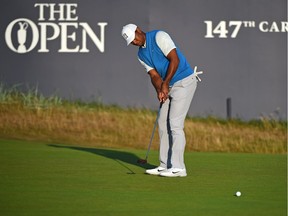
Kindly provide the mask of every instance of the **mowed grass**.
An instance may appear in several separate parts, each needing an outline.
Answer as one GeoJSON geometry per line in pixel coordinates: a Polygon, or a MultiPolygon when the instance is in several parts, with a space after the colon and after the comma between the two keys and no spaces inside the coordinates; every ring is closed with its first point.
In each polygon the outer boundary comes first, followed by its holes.
{"type": "Polygon", "coordinates": [[[56,143],[47,143],[6,140],[0,140],[0,215],[13,216],[71,215],[75,216],[96,215],[158,215],[195,215],[199,216],[220,215],[246,216],[250,215],[287,216],[287,156],[282,154],[208,153],[186,152],[185,156],[188,174],[187,178],[167,178],[145,175],[144,172],[146,168],[158,165],[158,151],[150,151],[149,164],[141,166],[136,163],[137,159],[145,156],[145,150],[125,150],[109,148],[103,149],[56,143]],[[242,197],[234,197],[236,191],[242,191],[242,197]]]}

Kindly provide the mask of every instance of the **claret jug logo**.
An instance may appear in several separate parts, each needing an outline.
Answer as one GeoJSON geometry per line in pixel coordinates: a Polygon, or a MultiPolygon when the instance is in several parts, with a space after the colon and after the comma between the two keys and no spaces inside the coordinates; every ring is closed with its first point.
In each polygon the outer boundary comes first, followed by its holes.
{"type": "Polygon", "coordinates": [[[39,17],[37,23],[27,18],[18,18],[9,23],[5,32],[5,40],[8,47],[13,51],[17,53],[24,54],[34,50],[38,43],[40,48],[36,51],[40,53],[45,53],[50,52],[49,47],[49,41],[60,40],[58,52],[61,53],[86,53],[90,52],[90,49],[98,49],[101,53],[105,52],[105,27],[108,22],[99,22],[97,23],[99,35],[98,37],[88,23],[84,22],[77,22],[78,18],[76,11],[78,5],[74,3],[68,4],[65,4],[38,3],[33,6],[39,11],[39,17]],[[86,44],[88,39],[92,41],[93,48],[90,43],[86,44]]]}

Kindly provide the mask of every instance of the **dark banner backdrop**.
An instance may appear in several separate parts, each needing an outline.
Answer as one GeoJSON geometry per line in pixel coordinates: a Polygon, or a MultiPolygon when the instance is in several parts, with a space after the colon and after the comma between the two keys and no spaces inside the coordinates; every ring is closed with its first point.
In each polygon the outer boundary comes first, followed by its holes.
{"type": "Polygon", "coordinates": [[[57,94],[68,99],[99,100],[106,104],[116,104],[121,106],[146,107],[157,109],[158,105],[155,92],[145,71],[137,60],[137,47],[127,46],[121,35],[122,26],[128,23],[134,23],[145,31],[160,29],[168,32],[185,55],[192,66],[204,71],[189,112],[193,116],[202,116],[213,115],[226,118],[226,98],[232,98],[232,116],[247,120],[278,113],[282,119],[287,118],[287,0],[136,0],[73,0],[69,1],[3,0],[0,12],[0,79],[2,83],[9,85],[21,84],[33,87],[38,86],[39,91],[46,95],[57,94]]]}

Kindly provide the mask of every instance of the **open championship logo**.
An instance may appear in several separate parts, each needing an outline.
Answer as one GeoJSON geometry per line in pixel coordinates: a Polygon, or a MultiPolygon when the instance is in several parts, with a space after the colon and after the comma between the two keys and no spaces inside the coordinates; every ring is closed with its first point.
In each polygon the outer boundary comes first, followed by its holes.
{"type": "Polygon", "coordinates": [[[87,35],[102,54],[105,50],[105,30],[106,22],[99,22],[97,23],[100,29],[100,37],[98,37],[88,23],[84,22],[74,22],[78,20],[78,16],[76,16],[76,12],[77,4],[58,4],[38,3],[33,6],[39,9],[38,27],[33,21],[26,18],[19,18],[12,21],[7,27],[5,33],[5,40],[8,47],[13,51],[17,53],[26,53],[32,51],[37,45],[40,40],[40,47],[38,52],[43,53],[49,52],[47,41],[51,41],[56,39],[60,39],[60,48],[57,52],[64,53],[87,53],[90,51],[87,47],[87,35]],[[81,33],[82,39],[81,44],[76,44],[76,36],[79,37],[76,33],[78,29],[82,30],[81,33]],[[58,15],[58,23],[52,22],[56,20],[55,15],[58,15]],[[30,34],[32,39],[27,40],[27,35],[30,34]],[[16,32],[16,42],[12,35],[16,32]],[[47,32],[53,32],[49,37],[47,32]],[[48,14],[48,19],[44,16],[48,14]],[[47,20],[50,22],[45,22],[47,20]]]}

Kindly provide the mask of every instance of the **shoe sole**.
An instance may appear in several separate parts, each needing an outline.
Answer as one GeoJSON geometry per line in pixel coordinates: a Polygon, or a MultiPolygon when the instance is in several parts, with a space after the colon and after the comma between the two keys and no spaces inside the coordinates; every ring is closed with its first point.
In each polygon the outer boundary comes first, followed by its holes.
{"type": "Polygon", "coordinates": [[[150,173],[146,171],[145,174],[154,175],[160,175],[161,173],[162,172],[156,173],[150,173]]]}
{"type": "Polygon", "coordinates": [[[153,173],[145,172],[145,174],[152,175],[160,175],[160,173],[156,174],[158,173],[153,173]]]}
{"type": "Polygon", "coordinates": [[[164,173],[160,174],[162,173],[158,174],[162,177],[186,177],[187,176],[186,172],[185,174],[175,175],[176,174],[172,175],[165,175],[164,173]]]}

